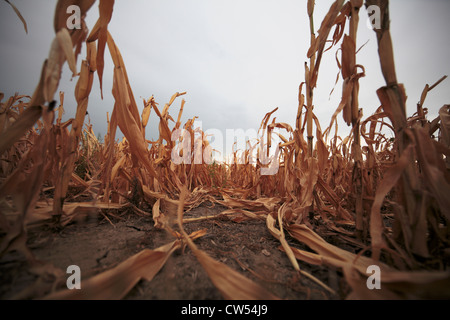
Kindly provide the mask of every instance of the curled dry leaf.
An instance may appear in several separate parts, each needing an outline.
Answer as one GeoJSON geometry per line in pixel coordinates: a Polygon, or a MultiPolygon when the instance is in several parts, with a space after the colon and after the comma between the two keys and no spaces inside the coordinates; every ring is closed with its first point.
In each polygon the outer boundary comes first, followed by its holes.
{"type": "Polygon", "coordinates": [[[28,30],[26,20],[25,20],[20,12],[15,5],[8,0],[5,0],[12,8],[16,14],[22,22],[26,33],[28,33],[28,30]]]}

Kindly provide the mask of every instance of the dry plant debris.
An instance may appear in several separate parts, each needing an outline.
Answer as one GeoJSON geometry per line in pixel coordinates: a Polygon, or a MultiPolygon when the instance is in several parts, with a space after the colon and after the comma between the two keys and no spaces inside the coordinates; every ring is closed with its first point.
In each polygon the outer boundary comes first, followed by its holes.
{"type": "MultiPolygon", "coordinates": [[[[108,23],[113,17],[114,1],[99,0],[99,18],[90,33],[82,16],[82,29],[68,30],[65,25],[66,8],[70,1],[58,0],[54,20],[55,37],[43,66],[40,80],[32,96],[20,95],[0,99],[0,257],[16,251],[24,256],[37,281],[13,297],[44,299],[123,299],[142,280],[150,282],[173,257],[174,252],[191,252],[224,299],[277,299],[281,298],[253,278],[265,278],[233,255],[245,273],[239,272],[200,248],[195,242],[207,236],[215,246],[214,233],[201,229],[185,232],[186,227],[204,222],[219,225],[229,222],[240,224],[250,221],[260,221],[285,254],[296,277],[307,277],[334,298],[338,294],[331,286],[300,266],[320,266],[339,273],[348,290],[338,297],[367,299],[450,298],[449,248],[450,234],[450,105],[442,106],[438,118],[428,121],[423,106],[427,93],[444,80],[446,75],[432,85],[426,85],[415,113],[408,118],[405,109],[406,97],[405,88],[397,82],[389,26],[388,0],[366,0],[365,6],[378,5],[381,13],[381,28],[376,30],[381,69],[387,84],[377,90],[380,106],[374,114],[364,119],[358,104],[359,78],[364,77],[365,67],[357,63],[356,45],[359,10],[364,4],[362,0],[334,1],[316,33],[314,23],[314,1],[307,2],[311,36],[305,69],[305,81],[299,85],[299,104],[294,128],[273,118],[276,109],[266,114],[261,123],[260,131],[266,134],[268,147],[275,128],[283,130],[278,156],[279,169],[274,175],[261,175],[262,161],[251,162],[252,150],[266,147],[262,140],[245,151],[241,163],[175,164],[170,157],[175,146],[171,138],[174,131],[183,127],[191,136],[191,153],[196,154],[194,119],[181,123],[184,101],[175,122],[168,109],[184,92],[175,94],[161,110],[152,96],[145,102],[143,112],[139,113],[121,53],[108,29],[108,23]],[[148,218],[154,229],[166,230],[167,243],[155,248],[145,248],[114,266],[82,281],[82,290],[64,290],[65,271],[35,256],[28,240],[30,233],[47,228],[61,231],[76,222],[92,216],[103,218],[113,227],[125,214],[148,218]],[[313,99],[322,57],[329,49],[340,46],[340,56],[337,60],[343,82],[342,98],[327,128],[323,131],[313,111],[313,99]],[[102,83],[105,55],[108,50],[114,64],[113,93],[115,101],[104,142],[100,142],[85,117],[95,72],[102,83]],[[77,80],[75,89],[76,117],[62,123],[64,93],[60,92],[58,107],[55,98],[63,66],[66,61],[77,80]],[[381,290],[369,290],[366,284],[368,266],[377,265],[381,271],[381,290]],[[159,138],[155,141],[146,140],[145,131],[150,116],[159,117],[159,138]],[[352,130],[348,137],[339,137],[336,119],[341,114],[352,130]],[[209,206],[217,208],[213,215],[187,217],[190,211],[209,206]],[[80,70],[75,67],[83,45],[87,48],[80,70]],[[117,127],[125,135],[121,142],[116,141],[117,127]],[[387,128],[396,136],[392,139],[381,132],[387,128]],[[330,236],[340,240],[330,244],[330,236]]],[[[93,0],[81,0],[76,2],[85,14],[94,4],[93,0]]],[[[276,259],[268,246],[259,251],[263,259],[276,259]]],[[[7,1],[12,7],[27,29],[26,22],[13,4],[7,1]]],[[[200,140],[201,152],[208,148],[208,141],[200,140]]],[[[267,234],[247,235],[256,238],[267,234]]]]}

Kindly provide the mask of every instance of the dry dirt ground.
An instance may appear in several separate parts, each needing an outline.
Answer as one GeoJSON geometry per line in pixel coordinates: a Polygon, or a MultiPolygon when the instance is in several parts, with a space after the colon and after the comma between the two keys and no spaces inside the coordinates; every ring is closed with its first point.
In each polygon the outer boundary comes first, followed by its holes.
{"type": "MultiPolygon", "coordinates": [[[[251,220],[235,222],[223,216],[218,218],[185,223],[184,227],[187,233],[207,228],[207,234],[195,240],[196,245],[215,259],[222,262],[256,282],[280,298],[290,300],[314,299],[339,300],[345,298],[349,290],[339,271],[319,266],[313,266],[299,262],[301,269],[315,276],[334,290],[337,294],[332,294],[306,277],[297,275],[286,254],[279,249],[280,243],[268,232],[265,220],[251,220]]],[[[109,269],[145,248],[155,249],[175,239],[165,231],[155,228],[152,218],[137,215],[129,211],[108,215],[109,221],[102,215],[87,221],[73,223],[58,231],[47,227],[29,231],[28,244],[35,256],[42,261],[50,262],[55,266],[65,271],[70,264],[80,266],[82,280],[109,269]]],[[[126,295],[125,299],[178,300],[186,299],[197,300],[214,300],[223,298],[219,291],[215,288],[208,276],[190,249],[187,246],[183,253],[181,249],[173,254],[151,282],[141,281],[126,295]]],[[[0,299],[35,299],[40,297],[36,292],[23,295],[24,290],[36,283],[37,277],[30,272],[25,258],[17,252],[10,252],[0,259],[0,299]]],[[[217,204],[215,206],[203,205],[185,214],[185,218],[217,214],[227,209],[217,204]]],[[[307,250],[309,249],[287,235],[288,242],[294,246],[307,250]]]]}

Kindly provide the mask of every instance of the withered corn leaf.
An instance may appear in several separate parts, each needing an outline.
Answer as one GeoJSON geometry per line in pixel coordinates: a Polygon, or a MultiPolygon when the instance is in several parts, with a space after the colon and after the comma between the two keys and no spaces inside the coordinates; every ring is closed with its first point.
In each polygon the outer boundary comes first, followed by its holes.
{"type": "Polygon", "coordinates": [[[73,290],[67,289],[47,295],[43,299],[59,300],[63,299],[68,300],[114,300],[121,299],[142,279],[150,282],[159,271],[173,252],[180,247],[180,241],[174,241],[154,250],[145,249],[124,261],[114,268],[81,282],[81,290],[73,290]]]}

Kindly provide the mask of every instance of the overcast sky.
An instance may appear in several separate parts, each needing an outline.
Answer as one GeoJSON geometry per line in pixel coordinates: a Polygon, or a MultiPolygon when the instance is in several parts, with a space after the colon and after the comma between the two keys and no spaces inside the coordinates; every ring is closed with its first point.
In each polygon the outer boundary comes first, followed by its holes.
{"type": "MultiPolygon", "coordinates": [[[[306,13],[306,0],[174,0],[134,1],[117,0],[109,30],[122,53],[139,110],[143,108],[142,100],[154,95],[161,108],[175,92],[186,91],[183,121],[198,115],[205,129],[257,129],[264,115],[275,107],[279,108],[275,115],[278,121],[294,124],[298,103],[298,86],[304,79],[304,64],[310,40],[308,17],[306,13]]],[[[408,115],[414,112],[422,90],[426,83],[432,84],[444,75],[450,75],[450,0],[393,0],[390,4],[391,26],[398,80],[406,86],[408,115]]],[[[0,0],[0,89],[7,97],[17,92],[31,95],[37,85],[43,61],[48,55],[50,44],[54,37],[53,17],[56,1],[12,0],[27,21],[29,34],[26,34],[20,21],[7,3],[0,0]]],[[[357,47],[369,41],[357,56],[357,63],[364,65],[367,77],[360,79],[360,105],[364,110],[364,118],[372,114],[379,105],[375,91],[385,83],[380,71],[375,33],[366,26],[367,12],[362,8],[357,47]]],[[[319,74],[318,85],[314,95],[315,114],[319,117],[323,131],[327,127],[341,97],[342,80],[338,83],[334,92],[330,98],[338,70],[335,59],[336,47],[324,54],[319,74]]],[[[104,100],[100,98],[98,79],[96,75],[89,103],[88,111],[96,133],[106,134],[106,111],[112,112],[114,101],[111,93],[113,64],[106,50],[104,78],[104,100]]],[[[429,93],[425,105],[429,110],[429,120],[433,119],[442,105],[450,102],[450,78],[429,93]]],[[[65,66],[59,89],[65,92],[65,119],[74,116],[76,107],[73,92],[77,79],[70,80],[71,72],[65,66]]],[[[317,0],[314,14],[316,31],[333,1],[317,0]]],[[[156,139],[158,118],[153,111],[147,129],[147,138],[156,139]]],[[[86,21],[90,30],[98,17],[98,1],[88,12],[86,21]]],[[[175,101],[170,110],[172,117],[176,120],[182,97],[175,101]]],[[[78,60],[78,69],[85,54],[84,50],[78,60]]],[[[341,122],[339,132],[347,132],[341,122]]]]}

